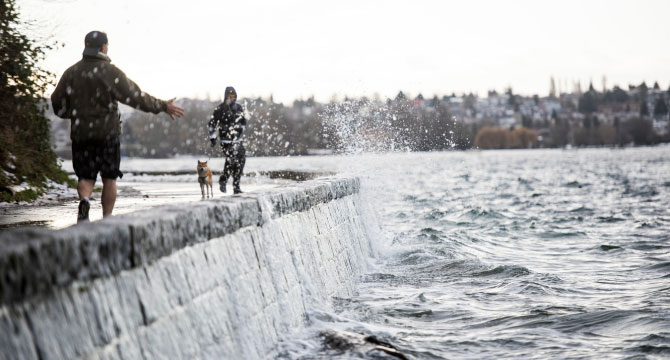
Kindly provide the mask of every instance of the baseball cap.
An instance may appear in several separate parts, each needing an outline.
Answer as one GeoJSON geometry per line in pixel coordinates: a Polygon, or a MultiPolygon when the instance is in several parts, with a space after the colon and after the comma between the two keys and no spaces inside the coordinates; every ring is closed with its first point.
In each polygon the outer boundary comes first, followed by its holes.
{"type": "Polygon", "coordinates": [[[97,55],[100,51],[103,44],[108,44],[108,39],[106,33],[99,31],[90,31],[85,37],[85,47],[83,55],[93,56],[97,55]]]}

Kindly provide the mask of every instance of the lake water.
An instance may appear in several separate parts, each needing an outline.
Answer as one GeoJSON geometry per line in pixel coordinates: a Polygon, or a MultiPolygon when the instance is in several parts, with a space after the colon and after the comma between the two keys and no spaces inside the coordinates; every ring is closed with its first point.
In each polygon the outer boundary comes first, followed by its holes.
{"type": "MultiPolygon", "coordinates": [[[[249,158],[247,170],[300,169],[333,170],[358,176],[362,179],[362,194],[376,213],[382,230],[374,240],[377,256],[371,260],[371,271],[362,277],[356,297],[336,299],[330,306],[312,308],[309,328],[279,343],[280,358],[294,359],[335,358],[373,358],[365,353],[324,348],[320,332],[328,329],[343,330],[377,336],[410,357],[422,359],[541,358],[639,359],[670,358],[670,147],[624,149],[546,150],[376,154],[330,157],[249,158]]],[[[124,160],[124,169],[147,170],[179,170],[193,168],[194,158],[168,160],[124,160]]],[[[222,166],[221,160],[210,160],[215,170],[222,166]]]]}
{"type": "Polygon", "coordinates": [[[332,309],[314,312],[312,326],[297,338],[281,344],[283,358],[366,357],[358,353],[324,349],[317,333],[328,328],[374,335],[395,345],[403,354],[422,359],[457,358],[670,358],[670,147],[617,150],[601,149],[570,151],[556,150],[423,153],[356,156],[321,160],[340,170],[358,174],[363,180],[363,192],[378,213],[384,235],[375,241],[379,254],[370,273],[361,280],[358,296],[336,300],[332,309]]]}

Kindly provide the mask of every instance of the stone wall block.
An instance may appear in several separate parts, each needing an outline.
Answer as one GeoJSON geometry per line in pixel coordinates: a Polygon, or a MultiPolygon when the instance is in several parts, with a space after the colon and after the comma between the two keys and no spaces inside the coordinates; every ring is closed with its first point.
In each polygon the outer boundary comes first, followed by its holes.
{"type": "Polygon", "coordinates": [[[108,281],[89,281],[80,286],[80,291],[74,295],[79,298],[75,303],[80,304],[82,312],[88,317],[87,322],[92,343],[96,347],[102,347],[112,342],[121,333],[117,323],[118,314],[114,314],[114,310],[119,304],[115,301],[118,297],[114,295],[114,290],[110,288],[108,281]]]}
{"type": "Polygon", "coordinates": [[[81,290],[77,287],[69,287],[54,292],[50,297],[36,299],[24,305],[24,310],[33,333],[36,347],[42,359],[72,359],[82,356],[95,348],[88,326],[89,318],[85,312],[84,305],[78,293],[86,290],[81,290]]]}
{"type": "Polygon", "coordinates": [[[167,291],[161,278],[161,270],[154,266],[145,266],[144,269],[145,276],[136,276],[134,282],[135,286],[135,290],[138,296],[139,303],[144,325],[147,326],[158,320],[170,312],[170,308],[167,291]]]}
{"type": "Polygon", "coordinates": [[[218,200],[209,210],[208,216],[209,220],[210,239],[217,238],[234,232],[237,228],[237,224],[232,206],[227,206],[224,202],[219,203],[218,200]]]}
{"type": "MultiPolygon", "coordinates": [[[[108,276],[130,266],[130,255],[132,251],[130,232],[129,228],[125,226],[117,226],[103,222],[99,224],[88,224],[54,232],[54,242],[60,244],[63,250],[67,249],[71,256],[80,258],[80,263],[74,262],[64,256],[60,256],[60,261],[57,265],[59,269],[65,269],[71,274],[76,274],[75,279],[80,280],[91,279],[108,276]]],[[[67,282],[59,282],[58,285],[62,285],[67,282]]]]}
{"type": "Polygon", "coordinates": [[[115,317],[116,327],[119,331],[121,336],[129,334],[139,327],[144,325],[145,319],[139,296],[136,290],[136,286],[137,278],[146,276],[142,267],[131,271],[124,271],[109,279],[113,284],[109,285],[117,288],[116,292],[107,294],[113,296],[115,301],[118,305],[112,313],[115,317]]]}
{"type": "Polygon", "coordinates": [[[38,355],[34,345],[34,341],[30,327],[24,314],[23,309],[19,308],[10,309],[4,306],[0,308],[0,333],[6,335],[0,337],[0,359],[4,360],[23,359],[27,360],[31,359],[38,360],[38,355]]]}
{"type": "Polygon", "coordinates": [[[227,202],[233,205],[232,212],[232,216],[235,218],[237,227],[233,230],[237,230],[249,226],[259,226],[262,222],[262,217],[260,213],[260,207],[256,198],[244,197],[240,196],[229,199],[227,202]]]}
{"type": "Polygon", "coordinates": [[[0,299],[5,303],[15,302],[39,292],[49,290],[59,274],[53,274],[47,269],[55,268],[54,263],[58,260],[49,253],[42,253],[42,247],[56,247],[50,240],[50,233],[42,229],[21,229],[20,231],[4,232],[0,233],[0,240],[2,244],[0,248],[0,293],[0,299]]]}
{"type": "Polygon", "coordinates": [[[130,234],[127,228],[102,224],[93,230],[86,225],[73,229],[54,231],[43,229],[27,229],[21,231],[2,233],[6,238],[0,238],[0,271],[3,275],[0,279],[0,299],[8,304],[34,295],[48,293],[53,289],[79,279],[87,279],[107,276],[130,266],[130,256],[131,251],[130,234]]]}
{"type": "Polygon", "coordinates": [[[188,339],[180,339],[180,335],[175,325],[169,318],[161,319],[159,323],[153,323],[149,326],[140,328],[137,334],[142,355],[141,359],[183,359],[180,350],[180,344],[182,340],[186,341],[188,339]]]}
{"type": "MultiPolygon", "coordinates": [[[[189,283],[185,275],[185,270],[182,261],[180,261],[181,257],[172,256],[164,258],[164,261],[157,262],[155,265],[159,270],[160,274],[160,280],[162,281],[166,291],[169,307],[173,308],[178,306],[182,306],[190,302],[194,295],[191,291],[185,291],[190,288],[189,283]]],[[[190,248],[186,248],[184,250],[186,251],[190,248]]]]}

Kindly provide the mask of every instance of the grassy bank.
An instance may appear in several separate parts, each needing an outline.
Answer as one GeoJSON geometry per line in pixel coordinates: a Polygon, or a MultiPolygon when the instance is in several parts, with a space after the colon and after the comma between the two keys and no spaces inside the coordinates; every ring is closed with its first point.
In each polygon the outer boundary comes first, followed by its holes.
{"type": "Polygon", "coordinates": [[[76,180],[70,177],[61,168],[51,148],[49,137],[30,138],[33,132],[27,132],[20,128],[12,128],[2,124],[0,128],[0,142],[4,145],[0,147],[0,202],[32,201],[36,199],[47,191],[50,183],[66,184],[71,187],[76,188],[76,180]]]}

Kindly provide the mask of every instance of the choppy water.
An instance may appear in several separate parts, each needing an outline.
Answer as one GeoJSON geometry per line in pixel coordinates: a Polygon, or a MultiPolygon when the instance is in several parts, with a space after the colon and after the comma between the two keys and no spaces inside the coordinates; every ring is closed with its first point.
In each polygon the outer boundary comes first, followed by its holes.
{"type": "Polygon", "coordinates": [[[337,299],[332,309],[316,309],[311,317],[313,325],[296,339],[288,339],[279,346],[282,358],[373,358],[365,354],[324,348],[318,333],[327,328],[375,335],[413,358],[428,359],[455,358],[670,358],[670,147],[641,149],[560,151],[562,150],[422,153],[351,157],[323,161],[358,174],[363,177],[363,190],[379,214],[385,236],[377,240],[380,253],[372,272],[363,277],[356,297],[337,299]]]}
{"type": "MultiPolygon", "coordinates": [[[[497,359],[502,358],[637,359],[670,358],[670,147],[632,149],[544,150],[424,153],[319,157],[273,158],[248,158],[246,170],[306,169],[331,170],[353,174],[362,178],[362,194],[375,210],[383,232],[374,240],[378,251],[370,272],[362,277],[356,297],[337,299],[332,306],[315,305],[310,316],[311,325],[304,331],[286,338],[278,345],[281,359],[361,358],[383,358],[384,354],[327,349],[319,333],[331,329],[374,335],[415,359],[497,359]]],[[[181,170],[194,168],[194,158],[168,160],[122,160],[122,167],[128,170],[181,170]]],[[[218,158],[209,163],[217,170],[224,164],[218,158]]]]}

